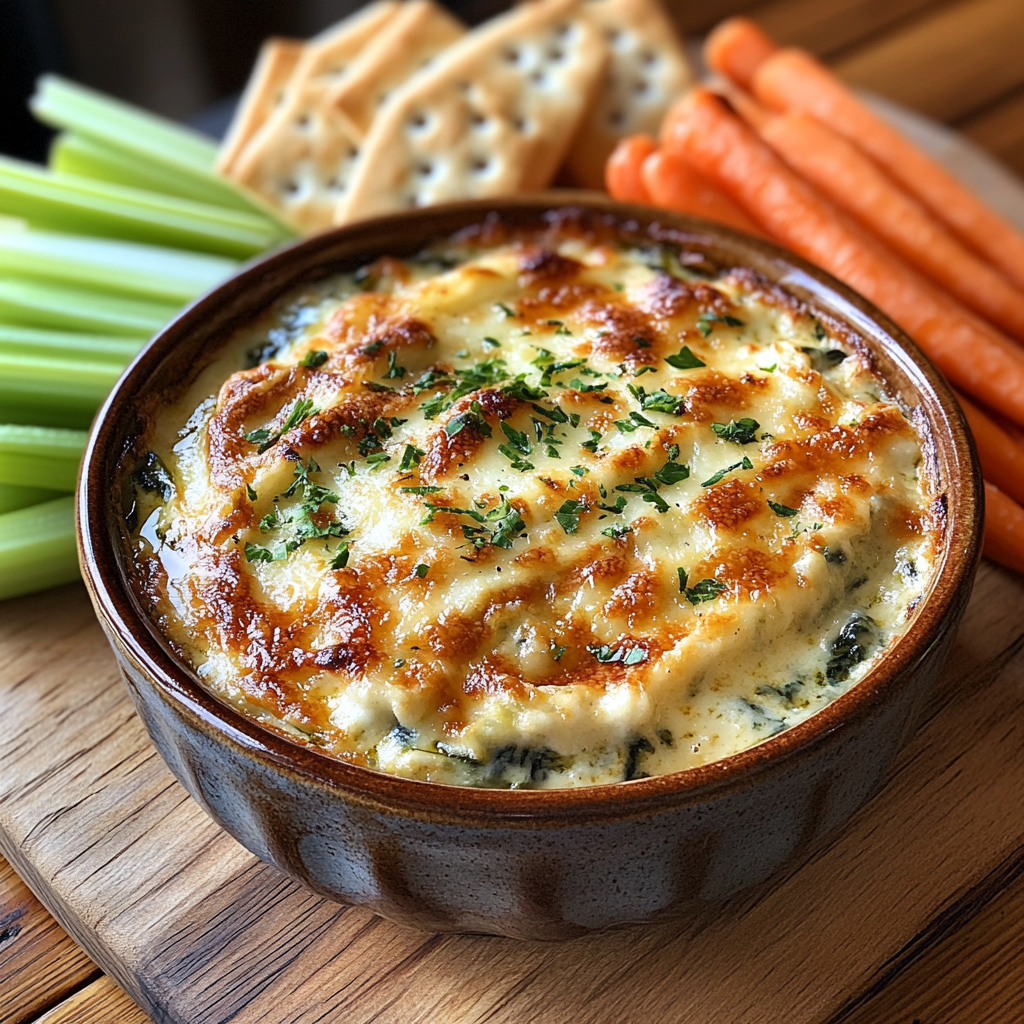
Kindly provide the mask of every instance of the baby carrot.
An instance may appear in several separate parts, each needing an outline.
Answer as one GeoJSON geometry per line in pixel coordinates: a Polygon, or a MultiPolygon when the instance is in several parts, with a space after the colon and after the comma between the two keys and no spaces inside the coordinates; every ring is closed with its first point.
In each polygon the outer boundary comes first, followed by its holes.
{"type": "Polygon", "coordinates": [[[708,67],[731,80],[743,89],[749,90],[758,67],[779,48],[754,22],[742,17],[733,17],[722,22],[708,35],[703,48],[704,60],[708,67]]]}
{"type": "Polygon", "coordinates": [[[986,507],[983,552],[985,556],[1016,572],[1024,574],[1024,509],[987,480],[985,486],[986,507]]]}
{"type": "Polygon", "coordinates": [[[644,160],[658,148],[656,142],[647,135],[634,135],[621,140],[609,157],[605,167],[605,179],[607,190],[613,198],[622,201],[649,204],[651,201],[642,179],[641,170],[644,160]]]}
{"type": "Polygon", "coordinates": [[[641,171],[643,183],[652,203],[657,206],[679,211],[727,225],[743,231],[760,235],[761,231],[737,205],[685,161],[677,156],[656,149],[644,160],[641,171]]]}
{"type": "Polygon", "coordinates": [[[1013,287],[1003,276],[967,249],[856,146],[806,112],[797,111],[767,119],[759,128],[762,137],[799,174],[953,296],[1019,340],[1024,341],[1024,294],[1013,287]]]}
{"type": "Polygon", "coordinates": [[[933,160],[867,107],[835,75],[804,51],[789,49],[778,52],[758,66],[752,86],[757,99],[775,110],[805,110],[862,149],[966,243],[1019,287],[1024,288],[1024,237],[933,160]]]}
{"type": "Polygon", "coordinates": [[[733,199],[776,240],[818,264],[867,297],[904,328],[952,381],[970,394],[1024,425],[1024,355],[1004,336],[938,290],[794,174],[716,95],[699,88],[669,113],[672,120],[665,135],[667,150],[680,154],[733,199]]]}
{"type": "Polygon", "coordinates": [[[1018,503],[1024,506],[1024,447],[987,414],[963,396],[958,394],[958,399],[973,434],[985,478],[1018,503]]]}

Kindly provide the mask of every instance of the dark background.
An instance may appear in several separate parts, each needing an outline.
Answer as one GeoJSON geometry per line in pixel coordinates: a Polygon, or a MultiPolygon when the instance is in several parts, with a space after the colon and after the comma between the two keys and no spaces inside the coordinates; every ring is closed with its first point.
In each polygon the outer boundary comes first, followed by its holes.
{"type": "MultiPolygon", "coordinates": [[[[244,85],[262,39],[271,34],[308,38],[362,5],[363,0],[0,0],[0,152],[39,161],[44,160],[49,134],[28,115],[25,104],[38,74],[52,70],[156,112],[191,123],[215,134],[226,126],[231,104],[244,85]]],[[[669,0],[682,31],[702,31],[724,15],[750,5],[739,0],[669,0]]],[[[509,0],[445,0],[447,6],[469,24],[475,24],[509,6],[509,0]]]]}

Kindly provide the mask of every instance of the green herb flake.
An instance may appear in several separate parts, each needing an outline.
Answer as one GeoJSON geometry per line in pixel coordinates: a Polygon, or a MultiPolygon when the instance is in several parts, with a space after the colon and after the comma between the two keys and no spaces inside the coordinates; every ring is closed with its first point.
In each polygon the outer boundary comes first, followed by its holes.
{"type": "Polygon", "coordinates": [[[258,498],[257,492],[255,490],[251,485],[247,483],[246,486],[246,491],[248,499],[252,502],[255,502],[258,498]]]}
{"type": "Polygon", "coordinates": [[[424,563],[420,563],[415,567],[414,572],[417,577],[421,579],[426,577],[430,569],[430,565],[424,563]]]}
{"type": "Polygon", "coordinates": [[[391,460],[391,456],[385,452],[381,451],[370,454],[366,457],[366,461],[372,471],[378,469],[391,460]]]}
{"type": "Polygon", "coordinates": [[[753,465],[748,457],[744,457],[741,461],[733,464],[717,472],[710,478],[701,484],[702,487],[708,487],[718,483],[729,473],[739,469],[744,469],[748,470],[753,469],[753,465]]]}
{"type": "MultiPolygon", "coordinates": [[[[729,588],[714,578],[705,578],[691,588],[686,588],[684,592],[687,599],[693,606],[713,600],[729,588]]],[[[679,570],[681,582],[682,582],[682,570],[679,570]]]]}
{"type": "Polygon", "coordinates": [[[654,479],[660,483],[667,486],[686,480],[690,476],[690,471],[687,465],[670,461],[654,473],[654,479]]]}
{"type": "Polygon", "coordinates": [[[328,352],[321,350],[309,350],[303,357],[299,364],[303,368],[318,368],[327,362],[328,358],[328,352]]]}
{"type": "Polygon", "coordinates": [[[419,465],[426,452],[408,443],[405,448],[399,468],[402,471],[408,471],[419,465]]]}
{"type": "Polygon", "coordinates": [[[696,356],[692,352],[688,346],[683,346],[679,353],[665,357],[665,361],[671,366],[681,370],[694,369],[706,366],[707,364],[696,356]]]}
{"type": "Polygon", "coordinates": [[[387,371],[383,375],[385,379],[399,379],[404,378],[407,372],[407,368],[397,365],[396,354],[393,350],[389,352],[389,363],[387,371]]]}
{"type": "Polygon", "coordinates": [[[688,579],[688,571],[682,567],[678,567],[677,570],[679,589],[680,594],[686,593],[686,586],[688,579]]]}
{"type": "Polygon", "coordinates": [[[403,486],[400,490],[404,493],[419,495],[435,494],[444,491],[444,488],[440,486],[403,486]]]}
{"type": "Polygon", "coordinates": [[[555,513],[555,518],[567,535],[575,534],[578,530],[581,512],[587,511],[587,507],[584,502],[568,498],[555,513]]]}
{"type": "Polygon", "coordinates": [[[734,317],[727,315],[722,316],[710,314],[703,314],[699,317],[696,325],[702,336],[706,338],[710,336],[714,323],[722,323],[728,326],[735,327],[741,327],[745,326],[744,322],[734,317]]]}
{"type": "Polygon", "coordinates": [[[632,531],[631,527],[624,524],[616,524],[600,530],[602,535],[614,540],[620,539],[632,531]]]}
{"type": "Polygon", "coordinates": [[[799,509],[790,507],[780,503],[768,500],[767,503],[771,510],[778,516],[785,518],[789,518],[798,515],[799,509]]]}
{"type": "Polygon", "coordinates": [[[485,349],[491,349],[501,347],[501,343],[493,337],[489,336],[485,336],[482,340],[482,344],[485,349]]]}
{"type": "Polygon", "coordinates": [[[493,305],[493,307],[496,311],[501,313],[505,319],[513,318],[517,315],[512,309],[503,303],[498,302],[493,305]]]}
{"type": "Polygon", "coordinates": [[[330,568],[334,570],[344,569],[347,565],[349,560],[349,543],[343,542],[336,552],[334,557],[330,563],[330,568]]]}
{"type": "Polygon", "coordinates": [[[627,666],[632,666],[640,664],[646,661],[648,656],[646,650],[640,646],[614,648],[608,645],[588,645],[586,649],[600,663],[605,664],[620,663],[627,666]]]}
{"type": "Polygon", "coordinates": [[[760,426],[757,421],[746,416],[738,421],[732,420],[727,424],[717,422],[711,423],[711,428],[720,439],[738,445],[744,445],[753,443],[757,440],[756,433],[760,426]]]}

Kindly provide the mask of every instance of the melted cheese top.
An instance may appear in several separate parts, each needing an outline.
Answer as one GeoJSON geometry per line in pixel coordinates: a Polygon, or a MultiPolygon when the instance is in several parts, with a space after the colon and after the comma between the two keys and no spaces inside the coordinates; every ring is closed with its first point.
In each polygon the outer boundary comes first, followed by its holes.
{"type": "Polygon", "coordinates": [[[224,347],[178,398],[157,410],[152,431],[124,471],[134,504],[128,519],[138,590],[166,635],[210,689],[271,727],[353,763],[409,777],[463,785],[538,788],[613,782],[683,769],[742,750],[811,715],[859,679],[908,621],[930,578],[936,535],[918,436],[852,338],[751,273],[699,274],[669,250],[645,251],[568,236],[556,241],[525,236],[490,247],[449,243],[414,261],[385,260],[294,294],[224,347]]]}

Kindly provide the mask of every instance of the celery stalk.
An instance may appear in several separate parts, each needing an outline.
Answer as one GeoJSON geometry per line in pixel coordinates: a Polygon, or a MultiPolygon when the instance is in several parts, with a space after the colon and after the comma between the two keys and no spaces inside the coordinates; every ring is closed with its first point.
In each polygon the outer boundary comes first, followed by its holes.
{"type": "MultiPolygon", "coordinates": [[[[213,141],[190,129],[54,75],[44,75],[38,80],[35,94],[30,101],[30,108],[38,119],[54,128],[71,131],[111,153],[122,153],[121,162],[149,168],[193,189],[199,190],[195,197],[204,201],[248,211],[273,219],[266,211],[218,175],[214,169],[218,148],[213,141]]],[[[177,188],[167,190],[172,194],[178,194],[177,188]]]]}
{"type": "Polygon", "coordinates": [[[53,328],[67,328],[89,332],[135,336],[155,333],[178,312],[178,306],[151,302],[139,299],[97,294],[93,291],[8,279],[0,281],[0,323],[53,328]]]}
{"type": "Polygon", "coordinates": [[[9,512],[32,505],[36,505],[62,496],[60,492],[47,489],[0,483],[0,515],[9,512]]]}
{"type": "Polygon", "coordinates": [[[110,292],[162,301],[178,306],[183,305],[226,279],[238,268],[237,261],[204,253],[187,253],[180,250],[123,241],[34,230],[4,231],[0,227],[0,275],[44,281],[57,281],[85,287],[103,293],[110,292]]]}
{"type": "Polygon", "coordinates": [[[0,424],[0,483],[47,488],[63,491],[73,491],[76,487],[78,468],[88,436],[85,430],[60,429],[26,425],[0,424]]]}
{"type": "Polygon", "coordinates": [[[54,331],[18,325],[5,325],[0,322],[0,357],[18,355],[37,356],[70,361],[106,361],[123,367],[134,357],[146,342],[149,334],[140,334],[134,337],[124,336],[111,336],[73,332],[54,331]]]}
{"type": "Polygon", "coordinates": [[[15,215],[40,228],[123,239],[242,258],[250,257],[286,239],[288,233],[261,216],[70,174],[61,174],[10,158],[0,157],[0,214],[15,215]]]}
{"type": "Polygon", "coordinates": [[[102,360],[84,360],[72,361],[40,355],[9,355],[0,351],[0,422],[29,423],[45,426],[88,427],[94,414],[122,372],[125,364],[102,360]]]}
{"type": "Polygon", "coordinates": [[[79,577],[75,530],[74,496],[68,495],[0,515],[0,600],[75,581],[79,577]]]}

